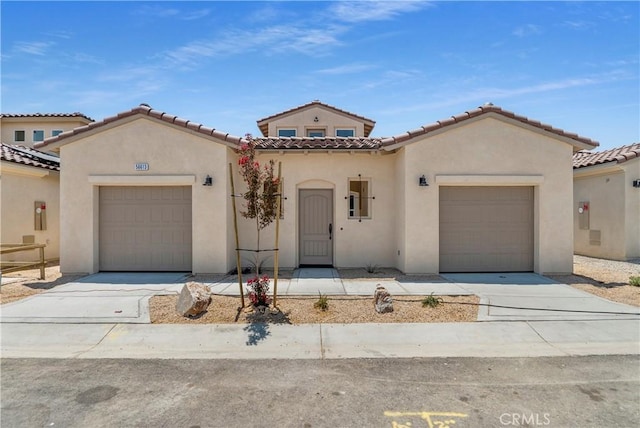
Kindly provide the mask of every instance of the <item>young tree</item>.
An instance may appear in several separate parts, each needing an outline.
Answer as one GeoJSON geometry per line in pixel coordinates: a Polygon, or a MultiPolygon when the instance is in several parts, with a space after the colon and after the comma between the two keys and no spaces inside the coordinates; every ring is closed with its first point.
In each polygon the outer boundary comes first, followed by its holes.
{"type": "Polygon", "coordinates": [[[261,279],[259,270],[261,265],[260,246],[260,232],[274,221],[277,215],[279,180],[274,174],[275,161],[269,160],[263,167],[255,158],[255,148],[256,144],[250,133],[245,136],[247,142],[242,144],[239,151],[240,157],[238,162],[241,175],[248,188],[243,195],[245,202],[245,210],[239,212],[243,217],[255,220],[256,232],[256,255],[255,259],[256,277],[248,283],[255,293],[251,299],[254,304],[256,296],[260,304],[268,303],[268,278],[264,275],[261,279]]]}

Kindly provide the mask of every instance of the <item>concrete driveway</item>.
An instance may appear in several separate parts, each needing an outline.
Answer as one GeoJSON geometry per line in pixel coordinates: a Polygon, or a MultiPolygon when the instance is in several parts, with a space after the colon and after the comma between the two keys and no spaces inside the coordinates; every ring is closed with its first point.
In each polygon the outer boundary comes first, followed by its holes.
{"type": "Polygon", "coordinates": [[[44,292],[19,301],[2,305],[0,320],[5,323],[150,323],[148,301],[151,296],[159,294],[178,294],[187,279],[186,273],[97,273],[66,284],[57,286],[44,292]]]}

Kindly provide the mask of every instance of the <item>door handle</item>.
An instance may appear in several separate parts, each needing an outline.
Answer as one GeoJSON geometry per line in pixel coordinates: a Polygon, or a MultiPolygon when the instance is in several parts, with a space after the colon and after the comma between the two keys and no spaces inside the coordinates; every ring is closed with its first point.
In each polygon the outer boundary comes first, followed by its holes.
{"type": "Polygon", "coordinates": [[[332,233],[333,227],[331,222],[329,225],[329,238],[331,241],[332,237],[332,233]]]}

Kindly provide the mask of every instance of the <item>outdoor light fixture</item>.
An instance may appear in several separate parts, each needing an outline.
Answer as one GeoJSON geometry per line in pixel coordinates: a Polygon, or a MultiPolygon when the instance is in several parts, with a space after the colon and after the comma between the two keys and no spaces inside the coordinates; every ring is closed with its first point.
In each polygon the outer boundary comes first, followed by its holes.
{"type": "Polygon", "coordinates": [[[419,186],[424,187],[429,186],[428,182],[427,184],[427,180],[425,176],[426,175],[423,175],[419,177],[419,186]]]}
{"type": "Polygon", "coordinates": [[[633,187],[638,188],[640,188],[640,179],[638,179],[633,181],[633,187]]]}
{"type": "Polygon", "coordinates": [[[207,175],[203,183],[204,186],[212,186],[212,177],[209,175],[207,175]]]}

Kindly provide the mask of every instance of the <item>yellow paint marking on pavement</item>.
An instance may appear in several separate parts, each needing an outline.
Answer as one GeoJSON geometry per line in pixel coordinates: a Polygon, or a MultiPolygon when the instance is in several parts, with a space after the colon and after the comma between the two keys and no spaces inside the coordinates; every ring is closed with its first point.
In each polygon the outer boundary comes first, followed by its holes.
{"type": "Polygon", "coordinates": [[[419,418],[427,423],[428,428],[453,428],[451,427],[457,423],[456,418],[465,418],[469,416],[467,414],[451,412],[399,412],[385,411],[384,415],[388,417],[397,418],[402,418],[402,423],[395,420],[392,421],[392,428],[417,428],[422,425],[419,421],[416,425],[412,421],[408,421],[405,419],[415,418],[419,418]]]}

